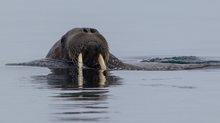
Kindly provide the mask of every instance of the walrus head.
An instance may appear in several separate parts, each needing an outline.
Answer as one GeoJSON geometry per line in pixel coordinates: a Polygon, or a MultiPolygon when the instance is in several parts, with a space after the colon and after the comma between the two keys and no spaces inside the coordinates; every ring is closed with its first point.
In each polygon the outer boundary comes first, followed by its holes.
{"type": "Polygon", "coordinates": [[[109,50],[107,42],[103,36],[95,29],[91,28],[74,28],[68,32],[62,37],[61,42],[63,48],[67,54],[67,59],[72,61],[74,63],[82,62],[82,64],[86,66],[91,68],[95,68],[100,69],[98,68],[105,69],[106,69],[106,65],[109,59],[109,50]]]}

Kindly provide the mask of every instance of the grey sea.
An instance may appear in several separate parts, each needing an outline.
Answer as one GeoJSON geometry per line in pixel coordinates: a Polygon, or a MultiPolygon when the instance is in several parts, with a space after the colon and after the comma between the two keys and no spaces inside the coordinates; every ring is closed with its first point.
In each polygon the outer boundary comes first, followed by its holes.
{"type": "Polygon", "coordinates": [[[145,57],[184,56],[194,56],[214,58],[220,58],[220,1],[214,0],[137,0],[133,1],[119,0],[104,1],[98,0],[87,1],[83,0],[40,0],[36,1],[30,0],[0,0],[0,75],[1,79],[0,84],[0,123],[59,123],[78,122],[83,123],[87,122],[132,123],[220,123],[220,81],[220,69],[204,69],[172,71],[109,71],[109,85],[106,87],[76,88],[69,79],[64,79],[63,75],[54,76],[48,68],[20,66],[5,66],[6,63],[23,62],[44,58],[51,47],[67,31],[75,27],[90,27],[97,28],[105,37],[109,43],[110,51],[118,57],[124,60],[131,61],[137,61],[145,57]]]}

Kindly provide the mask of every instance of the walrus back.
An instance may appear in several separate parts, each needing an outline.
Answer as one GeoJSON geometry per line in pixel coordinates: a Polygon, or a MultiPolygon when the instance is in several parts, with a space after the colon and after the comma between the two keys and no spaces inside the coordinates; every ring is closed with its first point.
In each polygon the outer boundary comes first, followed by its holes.
{"type": "Polygon", "coordinates": [[[46,58],[55,59],[62,59],[63,57],[61,43],[60,39],[59,41],[57,41],[49,51],[47,55],[46,54],[46,58]]]}

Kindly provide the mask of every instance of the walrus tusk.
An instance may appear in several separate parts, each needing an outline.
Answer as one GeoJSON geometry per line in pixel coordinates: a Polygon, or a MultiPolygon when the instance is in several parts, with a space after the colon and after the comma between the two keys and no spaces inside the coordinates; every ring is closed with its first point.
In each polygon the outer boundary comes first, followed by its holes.
{"type": "Polygon", "coordinates": [[[83,65],[82,53],[80,53],[78,57],[78,65],[81,65],[79,66],[83,65]]]}
{"type": "Polygon", "coordinates": [[[102,70],[106,70],[106,65],[102,55],[100,54],[99,53],[98,61],[100,66],[102,70]]]}
{"type": "Polygon", "coordinates": [[[82,70],[83,64],[82,53],[80,53],[78,57],[78,85],[79,87],[83,87],[83,68],[82,70]]]}
{"type": "Polygon", "coordinates": [[[103,72],[104,72],[104,70],[100,70],[98,71],[99,75],[99,81],[100,79],[99,84],[100,87],[105,87],[106,85],[106,78],[103,72]]]}

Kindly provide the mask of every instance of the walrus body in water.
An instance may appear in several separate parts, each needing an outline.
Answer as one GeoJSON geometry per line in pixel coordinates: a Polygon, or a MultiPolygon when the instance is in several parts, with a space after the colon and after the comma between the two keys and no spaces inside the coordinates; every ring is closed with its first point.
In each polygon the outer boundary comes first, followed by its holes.
{"type": "Polygon", "coordinates": [[[125,63],[120,60],[109,52],[108,44],[106,40],[96,29],[92,28],[74,28],[63,35],[61,39],[54,44],[47,55],[45,59],[37,60],[25,63],[11,64],[9,65],[18,65],[35,66],[39,66],[51,68],[66,68],[83,67],[95,69],[99,69],[106,70],[106,69],[113,70],[177,70],[194,69],[214,67],[215,68],[220,66],[219,61],[213,61],[191,62],[185,62],[184,60],[190,59],[191,60],[194,58],[194,61],[201,61],[197,57],[172,57],[169,59],[159,59],[161,58],[144,60],[143,61],[135,64],[131,64],[125,63]],[[179,60],[183,60],[184,61],[174,62],[179,60]]]}
{"type": "Polygon", "coordinates": [[[52,48],[50,50],[46,57],[48,59],[65,61],[68,65],[73,66],[78,66],[81,61],[83,65],[88,68],[103,69],[141,69],[140,67],[132,65],[126,64],[121,61],[109,52],[109,49],[108,44],[106,40],[96,29],[90,28],[74,28],[66,33],[60,40],[56,42],[52,48]]]}

